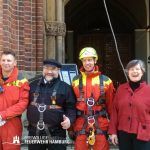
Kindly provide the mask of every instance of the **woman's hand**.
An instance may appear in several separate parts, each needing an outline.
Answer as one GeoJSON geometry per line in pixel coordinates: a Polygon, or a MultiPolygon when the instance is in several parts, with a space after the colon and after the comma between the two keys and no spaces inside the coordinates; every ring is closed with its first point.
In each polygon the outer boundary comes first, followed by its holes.
{"type": "Polygon", "coordinates": [[[110,138],[112,143],[115,145],[119,144],[118,143],[118,138],[116,134],[109,135],[110,138]]]}

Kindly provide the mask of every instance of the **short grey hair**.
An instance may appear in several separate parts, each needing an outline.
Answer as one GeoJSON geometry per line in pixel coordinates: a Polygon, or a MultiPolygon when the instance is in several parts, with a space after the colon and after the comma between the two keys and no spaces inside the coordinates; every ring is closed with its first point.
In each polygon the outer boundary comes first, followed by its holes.
{"type": "Polygon", "coordinates": [[[126,70],[127,73],[129,69],[139,64],[143,73],[147,72],[146,71],[145,64],[142,60],[134,59],[135,60],[131,60],[127,65],[125,70],[126,70]]]}

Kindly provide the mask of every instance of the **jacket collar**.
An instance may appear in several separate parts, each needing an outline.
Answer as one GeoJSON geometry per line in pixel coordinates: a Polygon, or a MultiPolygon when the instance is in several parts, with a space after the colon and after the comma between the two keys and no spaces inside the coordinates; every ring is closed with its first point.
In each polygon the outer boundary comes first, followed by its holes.
{"type": "Polygon", "coordinates": [[[87,75],[83,66],[80,68],[80,71],[82,75],[90,77],[94,77],[101,74],[100,70],[99,72],[99,67],[97,65],[94,67],[94,71],[92,73],[88,74],[87,75]]]}
{"type": "Polygon", "coordinates": [[[47,82],[49,81],[45,82],[45,78],[43,76],[40,83],[41,84],[45,84],[43,85],[47,84],[52,85],[61,79],[58,78],[53,78],[51,81],[47,82]]]}
{"type": "MultiPolygon", "coordinates": [[[[16,67],[15,66],[12,72],[8,78],[5,82],[6,83],[7,83],[17,80],[18,76],[18,68],[16,67]]],[[[0,77],[2,80],[2,68],[0,66],[0,77]]]]}
{"type": "MultiPolygon", "coordinates": [[[[139,84],[141,85],[134,91],[136,91],[142,88],[147,84],[145,83],[147,82],[143,81],[139,84]]],[[[132,90],[130,86],[128,81],[125,86],[125,88],[129,90],[129,91],[133,91],[132,90]]]]}

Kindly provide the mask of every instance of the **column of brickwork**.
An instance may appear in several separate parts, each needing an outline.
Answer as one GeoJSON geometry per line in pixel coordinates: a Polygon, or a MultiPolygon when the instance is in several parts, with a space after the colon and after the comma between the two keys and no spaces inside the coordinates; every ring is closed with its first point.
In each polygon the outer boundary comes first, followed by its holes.
{"type": "Polygon", "coordinates": [[[3,25],[3,48],[4,50],[11,49],[17,52],[15,53],[18,53],[18,11],[19,11],[18,9],[17,0],[12,1],[12,0],[8,1],[3,1],[3,23],[2,21],[3,25]]]}
{"type": "Polygon", "coordinates": [[[43,42],[43,32],[44,28],[43,17],[43,0],[37,0],[39,1],[33,0],[26,0],[22,1],[14,0],[0,0],[0,7],[2,7],[0,10],[0,41],[0,50],[4,49],[5,50],[10,49],[14,50],[17,54],[18,65],[20,70],[24,70],[29,72],[36,71],[34,72],[41,70],[42,63],[43,59],[43,42]]]}
{"type": "Polygon", "coordinates": [[[18,1],[19,13],[18,13],[19,29],[19,33],[18,37],[19,35],[19,39],[18,43],[19,41],[18,60],[18,65],[20,70],[24,70],[26,65],[25,62],[25,58],[26,58],[25,54],[25,50],[24,37],[24,28],[25,20],[24,18],[25,14],[25,10],[24,3],[22,1],[18,1]]]}
{"type": "Polygon", "coordinates": [[[3,0],[0,0],[0,52],[3,48],[3,0]]]}
{"type": "Polygon", "coordinates": [[[36,32],[36,64],[37,68],[36,69],[37,71],[41,71],[42,66],[43,62],[42,64],[44,57],[44,17],[43,19],[44,15],[43,17],[44,10],[43,10],[44,8],[43,7],[44,3],[43,0],[35,0],[36,4],[36,30],[32,29],[34,30],[31,31],[36,32]]]}

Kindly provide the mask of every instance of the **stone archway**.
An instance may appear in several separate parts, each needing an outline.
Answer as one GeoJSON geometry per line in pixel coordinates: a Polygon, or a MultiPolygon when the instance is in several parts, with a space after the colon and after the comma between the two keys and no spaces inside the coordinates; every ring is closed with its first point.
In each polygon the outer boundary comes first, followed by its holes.
{"type": "MultiPolygon", "coordinates": [[[[97,3],[97,5],[102,5],[102,2],[95,0],[90,1],[90,0],[85,1],[83,0],[76,1],[70,0],[45,0],[44,3],[44,21],[46,29],[45,38],[45,49],[44,51],[45,57],[51,57],[56,59],[64,63],[66,57],[67,59],[68,54],[65,54],[65,35],[69,33],[69,36],[66,37],[66,40],[70,39],[69,48],[70,46],[70,51],[75,47],[70,43],[74,43],[73,34],[79,32],[85,31],[86,27],[88,26],[86,33],[90,31],[90,30],[97,21],[97,9],[92,8],[92,3],[97,3]],[[65,9],[68,9],[69,14],[67,18],[65,9]],[[92,18],[91,23],[87,22],[88,18],[92,18]],[[86,7],[88,9],[82,9],[86,7]],[[67,33],[66,30],[66,25],[67,27],[67,33]],[[88,10],[88,15],[86,14],[88,10]]],[[[149,56],[150,52],[149,51],[149,32],[145,32],[147,27],[149,24],[148,18],[149,10],[149,0],[142,1],[138,1],[134,0],[133,1],[127,0],[120,1],[107,1],[113,23],[115,29],[119,27],[121,32],[131,31],[132,30],[135,37],[134,41],[135,45],[134,44],[134,49],[136,49],[135,54],[136,57],[140,57],[144,58],[147,63],[147,55],[149,56]],[[141,41],[143,45],[148,45],[144,47],[145,53],[141,56],[139,47],[135,40],[139,38],[139,35],[144,35],[144,39],[141,41]]],[[[103,24],[103,28],[108,26],[108,23],[104,13],[100,13],[102,14],[98,17],[101,21],[98,23],[103,24]]],[[[75,61],[74,55],[71,52],[71,62],[75,61]]],[[[93,28],[99,29],[97,25],[93,28]]],[[[148,71],[150,72],[149,66],[148,71]]]]}
{"type": "MultiPolygon", "coordinates": [[[[65,48],[70,50],[69,51],[74,48],[74,52],[79,50],[78,44],[79,38],[80,38],[82,42],[79,42],[83,44],[81,45],[87,44],[87,43],[91,45],[91,43],[85,42],[83,42],[85,38],[81,39],[80,37],[86,35],[89,37],[89,34],[91,37],[91,33],[103,33],[103,34],[107,33],[111,33],[107,18],[104,9],[103,3],[97,0],[89,1],[91,0],[83,1],[85,0],[75,1],[71,0],[67,0],[66,2],[65,11],[65,20],[67,28],[67,39],[69,42],[65,45],[70,45],[65,48]],[[69,43],[73,43],[72,45],[69,43]]],[[[149,50],[146,46],[148,42],[145,41],[147,41],[146,32],[147,20],[146,8],[149,4],[144,1],[138,1],[138,2],[134,0],[131,2],[130,0],[124,1],[125,0],[121,1],[107,1],[107,5],[110,13],[113,24],[114,29],[116,33],[129,33],[130,37],[134,37],[132,42],[132,46],[131,48],[129,44],[130,50],[134,53],[130,59],[135,57],[138,58],[144,59],[145,62],[147,62],[147,54],[149,50]],[[142,45],[145,52],[141,54],[141,49],[138,48],[139,43],[142,45]],[[136,10],[141,10],[140,13],[136,10]],[[138,38],[142,36],[141,40],[138,38]],[[139,42],[137,43],[137,38],[139,42]]],[[[73,56],[71,60],[69,58],[69,61],[75,61],[77,60],[77,55],[76,57],[70,53],[69,56],[73,56]]],[[[88,39],[86,38],[86,41],[90,40],[88,37],[88,39]]],[[[78,52],[75,54],[78,55],[78,52]]]]}

